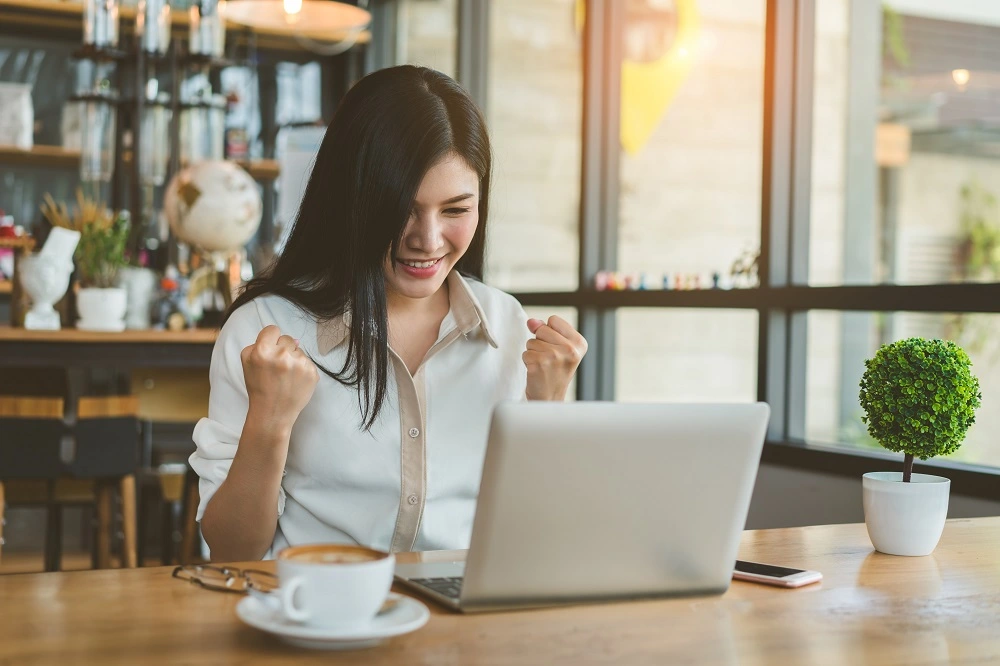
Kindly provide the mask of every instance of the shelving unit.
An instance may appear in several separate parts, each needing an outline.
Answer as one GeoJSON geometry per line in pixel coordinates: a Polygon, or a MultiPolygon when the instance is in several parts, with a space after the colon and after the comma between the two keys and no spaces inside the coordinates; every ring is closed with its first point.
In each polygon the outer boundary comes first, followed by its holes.
{"type": "MultiPolygon", "coordinates": [[[[66,149],[58,146],[37,145],[29,150],[8,146],[0,146],[0,164],[18,166],[51,167],[73,169],[79,167],[80,151],[66,149]]],[[[265,181],[275,180],[280,173],[279,163],[275,160],[264,159],[262,160],[233,160],[248,172],[255,179],[265,181]]],[[[125,159],[126,164],[130,161],[125,159]]]]}
{"type": "MultiPolygon", "coordinates": [[[[251,250],[265,257],[275,238],[276,181],[280,174],[280,164],[274,158],[280,122],[276,117],[279,70],[282,63],[318,63],[323,74],[319,114],[324,120],[329,118],[339,99],[361,74],[364,60],[359,53],[372,41],[369,30],[317,30],[316,24],[260,29],[226,21],[226,50],[220,58],[188,53],[192,16],[188,9],[174,9],[171,18],[171,44],[166,54],[136,50],[136,7],[120,8],[119,41],[116,50],[82,46],[84,4],[78,0],[0,0],[0,35],[56,47],[75,60],[101,60],[115,64],[103,69],[111,74],[109,89],[116,95],[118,105],[112,177],[101,186],[109,190],[101,195],[112,207],[130,210],[137,231],[128,243],[138,246],[154,218],[151,213],[162,205],[163,185],[184,166],[178,145],[181,111],[194,103],[181,94],[180,85],[191,71],[200,70],[218,93],[224,68],[237,67],[252,70],[254,90],[249,94],[258,114],[260,153],[268,159],[231,159],[261,185],[263,220],[251,250]],[[153,186],[142,180],[140,165],[149,146],[136,138],[150,104],[164,106],[163,96],[171,107],[169,165],[153,186]],[[359,48],[330,55],[319,53],[314,43],[334,43],[346,40],[359,48]],[[157,76],[162,90],[149,94],[147,82],[157,76]]],[[[42,181],[48,177],[38,171],[52,170],[51,178],[70,179],[81,166],[81,152],[58,145],[37,144],[29,150],[0,145],[0,171],[26,170],[26,177],[42,181]]],[[[172,245],[160,245],[151,265],[159,269],[172,260],[172,245]]],[[[18,298],[18,285],[0,285],[0,303],[18,298]]],[[[45,133],[35,139],[55,144],[60,140],[48,118],[45,133]]],[[[30,217],[29,207],[18,201],[23,216],[30,217]]]]}
{"type": "MultiPolygon", "coordinates": [[[[39,28],[48,31],[56,30],[80,33],[84,6],[80,2],[51,0],[0,0],[0,26],[7,27],[20,26],[26,28],[39,28]]],[[[295,31],[289,28],[252,30],[236,23],[227,22],[227,29],[238,41],[245,40],[247,35],[252,35],[258,48],[297,51],[306,50],[295,39],[296,33],[318,42],[338,42],[350,36],[350,31],[326,32],[306,29],[295,31]]],[[[172,30],[186,33],[189,25],[187,10],[174,10],[172,14],[172,30]]],[[[133,7],[123,7],[120,11],[123,33],[131,32],[136,12],[133,7]]],[[[363,31],[357,37],[356,43],[365,44],[371,41],[370,31],[363,31]]]]}

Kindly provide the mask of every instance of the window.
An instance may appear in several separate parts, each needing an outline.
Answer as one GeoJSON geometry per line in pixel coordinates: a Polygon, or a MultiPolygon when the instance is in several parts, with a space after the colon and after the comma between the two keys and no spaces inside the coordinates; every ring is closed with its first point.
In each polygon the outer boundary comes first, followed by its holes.
{"type": "Polygon", "coordinates": [[[565,1],[500,0],[490,3],[491,39],[489,65],[487,114],[492,134],[495,155],[488,244],[487,281],[510,291],[550,291],[575,290],[578,284],[579,224],[582,111],[582,66],[581,35],[574,22],[573,3],[565,1]]]}
{"type": "Polygon", "coordinates": [[[861,419],[863,413],[859,404],[859,383],[864,370],[864,360],[873,356],[879,345],[914,336],[954,340],[964,348],[972,360],[972,371],[979,378],[984,401],[963,445],[949,459],[978,464],[1000,466],[1000,414],[988,407],[990,397],[1000,393],[1000,341],[996,340],[995,331],[1000,330],[1000,314],[962,314],[948,313],[811,311],[807,314],[809,337],[807,362],[806,435],[808,440],[842,447],[880,449],[879,445],[871,439],[861,419]]]}
{"type": "Polygon", "coordinates": [[[397,49],[401,63],[430,67],[455,78],[457,72],[456,63],[457,37],[456,0],[405,0],[399,4],[397,20],[397,49]]]}
{"type": "Polygon", "coordinates": [[[702,0],[697,3],[655,0],[629,0],[626,13],[621,101],[622,144],[619,213],[619,269],[644,274],[662,285],[662,275],[699,275],[702,285],[711,285],[711,273],[727,274],[735,260],[743,253],[759,249],[761,198],[765,0],[702,0]]]}
{"type": "Polygon", "coordinates": [[[618,311],[617,326],[616,401],[728,402],[752,401],[756,399],[757,369],[757,311],[734,310],[625,308],[618,311]]]}
{"type": "Polygon", "coordinates": [[[888,283],[917,284],[1000,280],[1000,86],[995,72],[1000,40],[1000,5],[965,0],[943,3],[896,0],[886,3],[858,3],[847,0],[816,0],[815,78],[809,283],[819,285],[888,283]]]}

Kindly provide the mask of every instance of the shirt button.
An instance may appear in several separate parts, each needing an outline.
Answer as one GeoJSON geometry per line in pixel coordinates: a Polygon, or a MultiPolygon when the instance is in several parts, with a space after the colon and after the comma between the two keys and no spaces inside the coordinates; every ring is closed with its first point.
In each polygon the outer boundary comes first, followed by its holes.
{"type": "Polygon", "coordinates": [[[415,505],[418,503],[419,499],[417,495],[410,495],[407,500],[410,505],[415,505]]]}
{"type": "Polygon", "coordinates": [[[420,431],[418,428],[414,427],[408,431],[409,436],[412,438],[416,438],[420,435],[420,431]]]}

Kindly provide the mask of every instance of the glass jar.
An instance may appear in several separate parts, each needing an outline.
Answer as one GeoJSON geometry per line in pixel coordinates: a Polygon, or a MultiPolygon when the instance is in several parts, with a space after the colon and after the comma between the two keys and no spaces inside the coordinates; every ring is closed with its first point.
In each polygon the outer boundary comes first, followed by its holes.
{"type": "Polygon", "coordinates": [[[140,175],[144,184],[158,186],[164,184],[170,155],[170,122],[172,115],[169,96],[165,93],[159,93],[154,100],[147,101],[142,111],[142,119],[140,137],[140,175]]]}
{"type": "Polygon", "coordinates": [[[219,57],[223,56],[225,44],[225,22],[222,12],[225,3],[220,0],[195,0],[189,9],[189,23],[190,27],[189,44],[189,53],[219,57]]]}
{"type": "Polygon", "coordinates": [[[114,170],[115,158],[117,103],[113,97],[96,95],[74,98],[78,102],[81,116],[80,123],[80,177],[82,182],[110,182],[114,170]]]}
{"type": "Polygon", "coordinates": [[[167,0],[139,0],[136,15],[136,30],[142,49],[147,53],[162,55],[166,53],[169,47],[171,35],[171,3],[167,0]]]}
{"type": "Polygon", "coordinates": [[[220,95],[213,95],[211,98],[186,105],[181,112],[180,140],[181,146],[181,160],[185,165],[208,159],[224,159],[225,99],[220,95]]]}
{"type": "Polygon", "coordinates": [[[116,48],[119,41],[119,0],[84,0],[83,43],[99,48],[116,48]]]}

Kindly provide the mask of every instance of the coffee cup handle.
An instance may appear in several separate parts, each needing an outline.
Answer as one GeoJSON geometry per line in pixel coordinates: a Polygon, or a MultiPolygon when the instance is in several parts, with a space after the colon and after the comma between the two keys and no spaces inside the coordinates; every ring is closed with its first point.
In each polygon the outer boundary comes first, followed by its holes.
{"type": "Polygon", "coordinates": [[[282,610],[286,617],[295,622],[307,622],[310,616],[308,611],[296,607],[294,603],[294,595],[305,581],[300,577],[296,577],[287,581],[283,581],[278,589],[282,610]]]}

